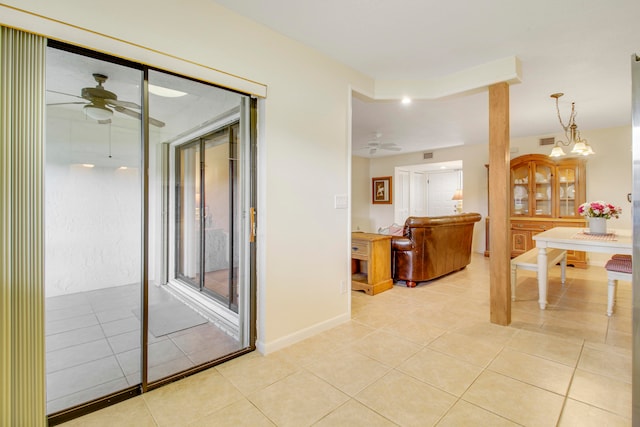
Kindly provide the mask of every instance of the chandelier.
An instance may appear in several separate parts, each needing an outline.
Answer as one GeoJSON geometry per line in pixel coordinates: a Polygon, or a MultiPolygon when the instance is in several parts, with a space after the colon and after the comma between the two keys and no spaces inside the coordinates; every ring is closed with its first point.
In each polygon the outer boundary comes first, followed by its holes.
{"type": "Polygon", "coordinates": [[[568,124],[565,125],[560,114],[558,99],[565,94],[562,93],[555,93],[549,96],[555,99],[558,118],[567,138],[567,141],[556,141],[555,145],[549,157],[560,157],[565,155],[565,153],[561,146],[567,147],[573,144],[571,151],[572,154],[587,156],[595,153],[586,140],[582,139],[578,130],[575,121],[576,114],[575,109],[575,103],[572,102],[571,112],[568,124]]]}

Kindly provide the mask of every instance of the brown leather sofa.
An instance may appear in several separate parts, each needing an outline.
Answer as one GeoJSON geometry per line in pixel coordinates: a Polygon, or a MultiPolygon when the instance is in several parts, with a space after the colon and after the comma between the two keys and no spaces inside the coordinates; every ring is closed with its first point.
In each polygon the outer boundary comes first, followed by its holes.
{"type": "Polygon", "coordinates": [[[474,224],[481,219],[481,215],[477,213],[465,213],[450,216],[430,217],[409,217],[405,222],[403,236],[392,236],[392,273],[394,281],[405,280],[408,287],[415,287],[417,282],[427,281],[464,268],[470,263],[474,224]]]}

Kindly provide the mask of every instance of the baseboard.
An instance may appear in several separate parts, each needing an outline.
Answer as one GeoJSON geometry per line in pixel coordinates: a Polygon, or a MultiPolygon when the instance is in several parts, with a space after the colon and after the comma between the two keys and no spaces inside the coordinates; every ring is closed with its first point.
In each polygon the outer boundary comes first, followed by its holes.
{"type": "Polygon", "coordinates": [[[327,330],[331,329],[344,323],[350,321],[350,313],[346,313],[341,315],[290,334],[270,342],[265,342],[259,339],[256,343],[256,348],[261,354],[266,355],[287,347],[293,344],[297,343],[327,330]]]}

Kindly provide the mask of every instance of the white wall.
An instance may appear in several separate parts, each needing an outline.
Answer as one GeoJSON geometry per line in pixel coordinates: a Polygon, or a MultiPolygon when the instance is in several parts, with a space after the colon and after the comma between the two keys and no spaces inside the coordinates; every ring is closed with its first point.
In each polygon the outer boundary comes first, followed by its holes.
{"type": "Polygon", "coordinates": [[[134,121],[127,121],[122,124],[101,125],[89,120],[70,120],[65,112],[48,111],[46,137],[44,210],[45,252],[45,296],[49,297],[141,282],[141,204],[142,184],[138,168],[130,167],[140,163],[140,136],[139,125],[134,121]],[[81,165],[90,163],[96,166],[91,168],[81,165]],[[118,169],[127,165],[129,169],[118,169]]]}
{"type": "MultiPolygon", "coordinates": [[[[626,126],[614,128],[589,130],[581,130],[582,137],[587,139],[597,154],[587,159],[587,200],[604,200],[622,207],[623,212],[620,219],[610,220],[609,228],[631,228],[631,205],[626,198],[626,194],[631,192],[632,181],[631,136],[631,128],[626,126]]],[[[476,144],[434,151],[433,158],[428,161],[423,160],[422,153],[413,153],[374,159],[370,160],[369,176],[379,176],[392,175],[396,166],[441,162],[453,160],[463,160],[464,211],[477,212],[485,217],[488,213],[487,192],[488,177],[485,165],[488,161],[488,144],[476,144]]],[[[512,157],[533,153],[547,154],[552,150],[550,146],[539,147],[539,139],[554,136],[558,139],[563,139],[564,135],[557,134],[515,138],[511,140],[512,157]]],[[[393,223],[393,205],[369,205],[371,229],[393,223]]],[[[474,251],[483,253],[485,246],[485,225],[484,220],[476,225],[474,232],[474,251]]],[[[589,255],[590,262],[595,265],[603,265],[608,256],[594,253],[589,255]]],[[[364,166],[358,170],[354,167],[354,172],[363,175],[367,172],[364,166]]],[[[361,206],[353,206],[354,211],[363,212],[365,208],[361,206]]],[[[354,204],[360,199],[353,195],[354,204]]]]}
{"type": "MultiPolygon", "coordinates": [[[[110,0],[106,2],[72,0],[53,2],[34,0],[11,0],[3,3],[184,59],[205,66],[268,85],[268,95],[260,111],[259,157],[258,252],[258,349],[270,352],[350,318],[350,294],[341,292],[339,283],[350,280],[349,260],[350,222],[348,209],[334,209],[334,195],[350,194],[348,186],[351,160],[348,155],[350,94],[352,87],[364,93],[373,93],[373,80],[300,44],[235,14],[208,0],[190,0],[171,2],[110,0]]],[[[166,67],[162,55],[150,55],[149,63],[166,67]]],[[[118,51],[106,49],[117,56],[118,51]]]]}
{"type": "Polygon", "coordinates": [[[370,162],[368,158],[358,157],[353,156],[352,159],[352,186],[351,190],[352,210],[352,222],[351,227],[353,231],[376,232],[372,225],[372,218],[370,213],[371,197],[371,177],[369,171],[370,162]]]}
{"type": "Polygon", "coordinates": [[[69,293],[80,292],[141,282],[141,249],[140,245],[141,225],[141,180],[137,169],[120,170],[116,168],[97,167],[87,168],[77,164],[60,164],[49,162],[46,167],[45,182],[47,187],[45,205],[45,296],[50,297],[69,293]]]}

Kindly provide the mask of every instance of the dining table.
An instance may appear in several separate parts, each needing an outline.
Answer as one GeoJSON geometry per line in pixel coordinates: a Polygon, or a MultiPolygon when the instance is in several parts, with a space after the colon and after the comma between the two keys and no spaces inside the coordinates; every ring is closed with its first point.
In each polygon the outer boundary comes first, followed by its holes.
{"type": "Polygon", "coordinates": [[[572,227],[555,227],[532,236],[538,250],[537,262],[538,266],[537,271],[540,309],[545,310],[547,303],[548,271],[547,264],[547,248],[554,248],[579,251],[631,255],[633,250],[632,243],[632,229],[611,229],[605,234],[591,234],[588,229],[572,227]]]}

